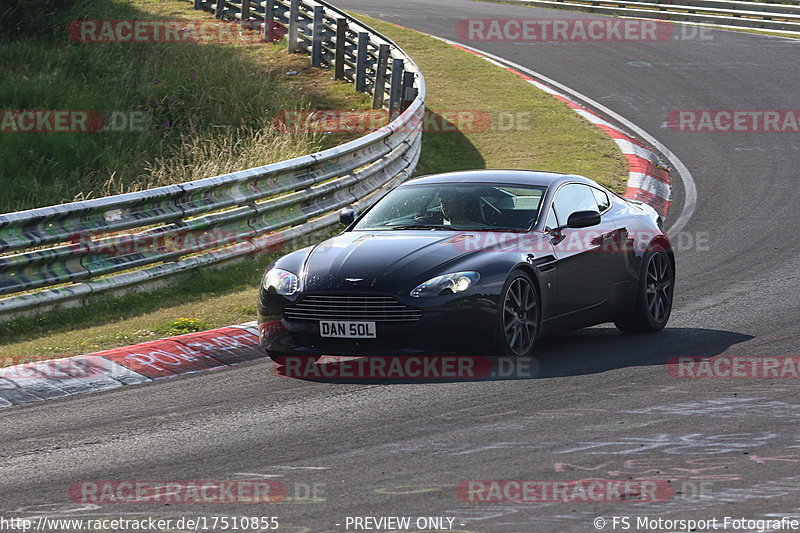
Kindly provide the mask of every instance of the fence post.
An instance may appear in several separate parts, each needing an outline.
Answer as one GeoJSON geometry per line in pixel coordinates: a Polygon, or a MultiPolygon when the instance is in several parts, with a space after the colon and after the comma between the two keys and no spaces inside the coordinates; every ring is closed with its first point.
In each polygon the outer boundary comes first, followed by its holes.
{"type": "Polygon", "coordinates": [[[362,92],[366,91],[366,76],[367,66],[369,33],[365,32],[358,32],[358,39],[356,68],[355,89],[358,92],[362,92]]]}
{"type": "Polygon", "coordinates": [[[322,67],[322,36],[324,28],[323,25],[323,5],[315,5],[313,11],[312,38],[312,43],[311,58],[312,66],[317,67],[322,67]]]}
{"type": "Polygon", "coordinates": [[[393,58],[392,63],[392,69],[390,83],[390,98],[389,105],[390,119],[393,120],[398,116],[401,103],[402,78],[404,69],[404,63],[403,59],[397,58],[393,58]]]}
{"type": "Polygon", "coordinates": [[[414,84],[415,76],[413,72],[404,70],[402,84],[402,89],[401,112],[407,109],[416,97],[418,90],[413,86],[414,84]]]}
{"type": "Polygon", "coordinates": [[[225,9],[227,2],[226,0],[216,0],[215,9],[215,16],[217,19],[221,19],[225,9]]]}
{"type": "Polygon", "coordinates": [[[291,0],[288,18],[288,41],[287,45],[289,53],[298,53],[299,14],[299,6],[300,0],[291,0]]]}
{"type": "Polygon", "coordinates": [[[266,0],[264,20],[264,25],[262,29],[263,36],[263,40],[268,42],[277,41],[278,39],[275,30],[275,0],[266,0]]]}
{"type": "Polygon", "coordinates": [[[341,17],[336,19],[335,53],[334,64],[335,68],[334,73],[334,78],[339,80],[344,79],[345,63],[344,64],[346,42],[347,20],[341,17]]]}
{"type": "Polygon", "coordinates": [[[241,22],[244,23],[250,18],[250,0],[241,0],[241,22]]]}
{"type": "Polygon", "coordinates": [[[372,109],[381,109],[383,106],[385,94],[385,86],[386,72],[388,64],[389,50],[389,44],[380,44],[376,69],[375,80],[373,94],[373,100],[372,109]]]}

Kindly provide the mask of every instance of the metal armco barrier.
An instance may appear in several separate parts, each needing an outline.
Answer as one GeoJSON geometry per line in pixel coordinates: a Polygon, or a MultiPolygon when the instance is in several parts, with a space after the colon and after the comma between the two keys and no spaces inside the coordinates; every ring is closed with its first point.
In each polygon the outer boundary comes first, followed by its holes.
{"type": "Polygon", "coordinates": [[[276,31],[287,35],[289,48],[309,52],[315,65],[333,67],[336,77],[353,81],[357,89],[372,93],[375,108],[388,107],[394,119],[388,125],[351,142],[307,156],[224,175],[138,192],[0,215],[0,322],[66,305],[81,305],[87,296],[102,292],[154,286],[168,276],[206,265],[215,265],[261,252],[267,252],[327,231],[339,222],[335,211],[345,206],[366,207],[381,193],[409,178],[420,155],[425,92],[425,81],[418,67],[395,43],[324,2],[309,0],[278,0],[230,2],[193,1],[195,8],[213,11],[220,20],[247,20],[252,27],[260,26],[266,39],[272,40],[276,31]]]}
{"type": "Polygon", "coordinates": [[[627,1],[599,0],[513,0],[513,2],[532,6],[564,9],[620,16],[650,18],[678,22],[687,22],[696,24],[713,25],[781,32],[791,34],[800,34],[800,5],[730,0],[667,0],[650,2],[633,0],[627,1]]]}

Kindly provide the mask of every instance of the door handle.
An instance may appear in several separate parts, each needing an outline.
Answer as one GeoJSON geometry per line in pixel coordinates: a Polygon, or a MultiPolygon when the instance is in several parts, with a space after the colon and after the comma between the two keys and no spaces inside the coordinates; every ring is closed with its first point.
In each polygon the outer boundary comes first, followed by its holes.
{"type": "Polygon", "coordinates": [[[616,230],[609,232],[605,233],[591,240],[591,245],[604,245],[608,243],[613,242],[616,238],[617,231],[616,230]]]}

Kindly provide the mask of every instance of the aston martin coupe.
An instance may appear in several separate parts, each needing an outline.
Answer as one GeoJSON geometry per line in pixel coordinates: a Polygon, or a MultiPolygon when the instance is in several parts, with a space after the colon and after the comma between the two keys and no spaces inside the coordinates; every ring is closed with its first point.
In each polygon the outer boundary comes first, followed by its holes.
{"type": "Polygon", "coordinates": [[[672,307],[675,265],[673,250],[657,212],[648,205],[620,197],[597,183],[582,176],[518,170],[479,170],[425,176],[408,181],[389,192],[362,214],[344,208],[338,215],[345,231],[316,245],[288,253],[267,267],[260,287],[258,307],[261,343],[273,360],[287,355],[308,356],[334,355],[489,354],[529,356],[539,338],[559,332],[613,321],[623,332],[655,332],[666,326],[672,307]]]}

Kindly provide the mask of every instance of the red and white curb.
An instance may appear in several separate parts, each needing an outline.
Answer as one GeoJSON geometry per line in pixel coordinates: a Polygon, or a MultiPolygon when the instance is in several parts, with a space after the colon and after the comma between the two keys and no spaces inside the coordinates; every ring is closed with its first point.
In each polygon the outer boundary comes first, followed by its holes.
{"type": "Polygon", "coordinates": [[[225,367],[248,361],[265,357],[265,353],[260,346],[256,322],[183,335],[84,355],[46,361],[26,363],[0,369],[0,407],[4,407],[111,389],[127,385],[133,385],[184,374],[225,367]]]}
{"type": "Polygon", "coordinates": [[[579,104],[574,100],[544,83],[511,67],[502,64],[479,52],[452,41],[433,36],[455,47],[479,57],[499,67],[515,74],[533,85],[565,103],[577,113],[602,130],[613,139],[628,161],[630,168],[625,197],[649,204],[662,216],[667,216],[671,203],[671,182],[668,170],[654,150],[587,108],[579,104]]]}

